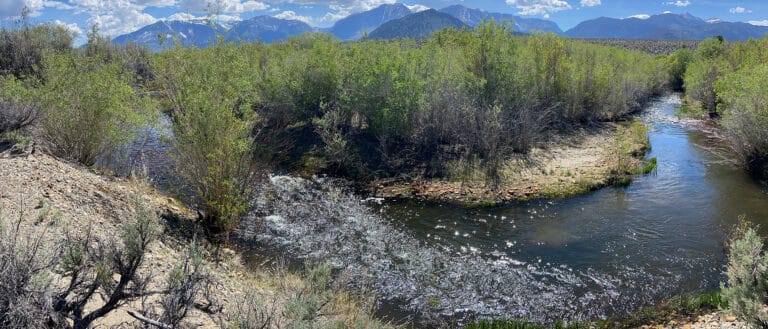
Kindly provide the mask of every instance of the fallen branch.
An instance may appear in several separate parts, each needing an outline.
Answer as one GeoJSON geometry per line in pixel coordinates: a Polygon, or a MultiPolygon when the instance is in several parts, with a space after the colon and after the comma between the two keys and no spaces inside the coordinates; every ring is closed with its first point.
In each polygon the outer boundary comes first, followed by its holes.
{"type": "Polygon", "coordinates": [[[127,309],[127,313],[131,316],[140,321],[154,326],[158,328],[165,329],[173,329],[173,327],[167,324],[154,320],[148,318],[137,312],[132,311],[127,309]]]}

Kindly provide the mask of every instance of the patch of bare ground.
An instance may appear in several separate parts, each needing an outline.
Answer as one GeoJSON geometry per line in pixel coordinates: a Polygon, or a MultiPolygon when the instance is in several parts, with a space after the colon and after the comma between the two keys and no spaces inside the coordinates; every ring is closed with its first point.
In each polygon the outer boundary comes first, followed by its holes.
{"type": "Polygon", "coordinates": [[[496,184],[490,184],[483,174],[482,168],[472,168],[471,174],[457,179],[433,180],[417,179],[413,181],[376,181],[371,188],[374,195],[379,197],[400,198],[415,198],[468,205],[494,205],[507,202],[546,198],[561,198],[585,193],[616,182],[630,176],[642,165],[644,155],[650,148],[645,127],[639,121],[630,123],[607,123],[597,127],[582,129],[552,137],[546,146],[534,148],[527,154],[519,154],[507,159],[501,169],[501,180],[496,184]]]}
{"type": "MultiPolygon", "coordinates": [[[[12,156],[0,153],[0,215],[6,223],[20,223],[20,234],[38,234],[42,231],[52,244],[65,234],[83,234],[89,230],[97,239],[115,239],[134,211],[131,200],[138,195],[147,207],[158,215],[157,219],[162,223],[161,214],[189,221],[193,214],[185,205],[151,188],[143,181],[102,176],[89,169],[38,152],[24,156],[12,156]]],[[[214,264],[209,247],[204,265],[214,279],[212,289],[219,311],[205,312],[195,308],[183,322],[183,328],[214,328],[229,327],[231,320],[248,312],[270,318],[248,319],[257,323],[266,323],[265,328],[277,328],[290,323],[282,310],[287,303],[301,293],[310,283],[300,275],[281,270],[247,268],[237,252],[225,248],[220,262],[214,264]],[[259,303],[260,310],[253,312],[255,303],[259,303]]],[[[140,272],[142,275],[153,274],[149,289],[162,287],[169,274],[179,262],[183,261],[188,241],[166,227],[159,240],[151,244],[140,272]]],[[[351,326],[371,320],[361,299],[341,289],[334,289],[329,294],[319,321],[351,326]]],[[[127,311],[139,311],[148,304],[157,303],[157,298],[131,301],[97,321],[95,327],[118,328],[137,328],[137,321],[127,311]]],[[[94,308],[104,301],[93,300],[88,303],[94,308]]]]}
{"type": "Polygon", "coordinates": [[[682,318],[661,324],[647,325],[640,326],[639,329],[748,329],[752,327],[744,322],[737,320],[737,318],[724,311],[719,311],[699,316],[695,318],[682,318]]]}

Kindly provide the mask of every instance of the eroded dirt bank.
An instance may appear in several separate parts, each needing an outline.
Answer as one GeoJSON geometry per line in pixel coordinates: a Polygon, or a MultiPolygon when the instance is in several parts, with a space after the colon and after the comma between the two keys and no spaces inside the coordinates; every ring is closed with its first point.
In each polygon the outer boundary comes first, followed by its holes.
{"type": "Polygon", "coordinates": [[[480,175],[469,175],[463,179],[438,180],[434,179],[417,179],[413,181],[378,181],[373,183],[370,189],[376,197],[418,198],[432,201],[456,203],[467,205],[493,205],[506,202],[545,198],[557,198],[582,194],[613,183],[619,178],[632,175],[632,170],[641,166],[645,153],[650,149],[646,133],[641,123],[609,123],[593,128],[579,130],[566,135],[557,136],[551,139],[547,146],[534,148],[527,154],[518,155],[505,161],[500,171],[500,181],[495,187],[480,175]]]}
{"type": "MultiPolygon", "coordinates": [[[[142,275],[152,274],[153,278],[149,285],[149,289],[161,289],[168,275],[179,262],[183,261],[188,240],[173,231],[161,216],[178,218],[190,222],[194,214],[176,199],[164,195],[149,187],[146,181],[116,178],[100,175],[86,168],[38,152],[27,156],[12,157],[0,153],[0,215],[6,224],[16,224],[21,218],[21,234],[44,234],[47,241],[54,245],[64,234],[83,234],[88,231],[98,239],[118,239],[121,227],[126,224],[135,210],[131,200],[137,196],[157,215],[157,219],[165,228],[158,241],[151,244],[141,271],[142,275]]],[[[290,319],[281,319],[283,306],[308,284],[300,275],[277,269],[266,268],[260,269],[246,268],[238,252],[224,248],[218,265],[212,262],[212,248],[208,247],[204,264],[206,271],[212,275],[215,283],[211,286],[219,311],[211,313],[194,310],[183,323],[185,327],[204,328],[228,327],[231,317],[241,311],[242,306],[255,301],[245,299],[249,295],[258,295],[257,299],[267,304],[266,311],[277,310],[267,328],[276,328],[290,323],[290,319]]],[[[324,311],[328,312],[317,320],[322,323],[334,323],[351,326],[369,319],[364,306],[357,303],[361,300],[340,288],[331,295],[324,311]]],[[[95,322],[96,327],[131,327],[138,322],[126,312],[142,310],[141,300],[134,300],[95,322]]],[[[148,304],[156,303],[156,298],[149,298],[148,304]]],[[[54,279],[54,284],[61,284],[60,279],[54,279]]],[[[94,308],[100,301],[92,301],[94,308]]]]}

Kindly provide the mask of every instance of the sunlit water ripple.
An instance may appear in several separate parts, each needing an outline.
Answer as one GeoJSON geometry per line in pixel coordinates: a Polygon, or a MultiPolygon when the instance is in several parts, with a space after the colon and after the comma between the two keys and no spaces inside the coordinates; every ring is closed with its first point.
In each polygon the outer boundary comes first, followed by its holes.
{"type": "Polygon", "coordinates": [[[768,220],[768,198],[761,187],[737,168],[715,163],[702,147],[708,140],[673,114],[681,104],[677,95],[669,95],[650,105],[642,117],[649,123],[652,151],[648,156],[658,158],[658,173],[639,178],[626,188],[606,188],[590,194],[563,200],[526,202],[488,209],[469,209],[439,204],[410,201],[388,201],[382,205],[366,202],[323,181],[310,181],[284,176],[272,177],[270,187],[258,201],[256,215],[242,226],[243,236],[260,245],[276,245],[291,257],[318,262],[327,262],[346,272],[349,284],[358,288],[371,287],[385,300],[389,314],[395,314],[392,304],[424,322],[437,317],[500,316],[538,321],[598,319],[627,313],[679,293],[714,289],[720,280],[725,258],[722,244],[728,231],[740,213],[759,223],[768,220]]]}

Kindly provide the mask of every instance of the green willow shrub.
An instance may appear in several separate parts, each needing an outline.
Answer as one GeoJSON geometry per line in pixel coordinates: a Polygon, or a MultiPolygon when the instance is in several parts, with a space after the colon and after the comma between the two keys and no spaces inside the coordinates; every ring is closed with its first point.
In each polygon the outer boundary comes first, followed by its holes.
{"type": "Polygon", "coordinates": [[[722,57],[729,51],[721,38],[711,38],[701,42],[695,53],[693,62],[686,66],[684,87],[689,97],[698,102],[704,110],[708,111],[711,117],[717,116],[717,105],[718,99],[715,90],[715,82],[726,72],[730,70],[730,64],[722,57]]]}
{"type": "Polygon", "coordinates": [[[26,127],[32,124],[38,119],[39,111],[38,107],[32,100],[32,90],[24,86],[24,83],[12,75],[7,76],[0,76],[0,141],[4,133],[9,133],[26,127]]]}
{"type": "Polygon", "coordinates": [[[612,47],[594,45],[549,34],[516,37],[508,24],[487,21],[474,30],[445,29],[424,40],[363,41],[352,43],[341,43],[324,35],[306,34],[272,45],[223,45],[207,49],[178,49],[157,55],[156,69],[165,72],[166,78],[160,78],[172,111],[182,113],[180,109],[207,106],[212,113],[234,112],[238,120],[253,121],[251,112],[257,112],[259,120],[251,135],[257,143],[250,141],[254,154],[289,168],[317,168],[326,172],[366,179],[403,176],[447,177],[447,163],[479,163],[484,176],[499,182],[498,170],[512,153],[523,153],[544,142],[549,132],[595,121],[614,120],[639,109],[640,104],[658,91],[668,78],[662,58],[612,47]],[[223,63],[215,52],[223,52],[228,61],[223,63]],[[207,99],[196,104],[189,103],[195,97],[207,99]]]}
{"type": "Polygon", "coordinates": [[[746,68],[724,76],[716,82],[715,89],[721,102],[718,106],[718,112],[723,113],[724,123],[738,149],[745,158],[750,169],[761,176],[768,177],[764,167],[768,158],[768,98],[765,97],[768,84],[768,63],[746,68]]]}
{"type": "Polygon", "coordinates": [[[66,28],[53,24],[40,24],[32,26],[27,22],[25,17],[20,21],[10,25],[4,25],[0,29],[0,75],[13,75],[19,78],[40,78],[44,59],[52,54],[63,54],[72,50],[73,35],[66,28]]]}
{"type": "Polygon", "coordinates": [[[150,123],[156,116],[150,102],[145,98],[139,96],[129,83],[130,78],[119,64],[104,64],[89,57],[74,55],[53,55],[46,60],[44,76],[46,82],[40,90],[45,112],[42,121],[42,135],[52,153],[76,161],[87,166],[94,165],[98,160],[131,141],[136,136],[138,129],[150,123]]]}
{"type": "Polygon", "coordinates": [[[688,96],[699,103],[702,108],[708,112],[713,117],[717,111],[717,96],[714,89],[715,83],[721,74],[721,63],[716,59],[707,59],[705,60],[698,60],[688,65],[686,70],[684,88],[688,96]]]}
{"type": "Polygon", "coordinates": [[[766,291],[768,276],[768,257],[764,251],[764,239],[760,237],[754,227],[744,223],[739,226],[729,242],[728,263],[726,272],[727,283],[721,284],[722,296],[727,300],[729,310],[743,320],[762,327],[768,326],[768,315],[763,309],[762,305],[768,302],[768,295],[766,291]]]}
{"type": "Polygon", "coordinates": [[[687,66],[685,74],[685,88],[688,99],[696,101],[689,105],[695,107],[699,105],[713,116],[722,116],[725,130],[733,143],[734,148],[742,157],[745,165],[752,173],[762,177],[768,177],[768,102],[765,98],[768,68],[768,37],[762,39],[743,42],[726,44],[716,38],[705,40],[695,53],[692,62],[687,66]]]}
{"type": "Polygon", "coordinates": [[[254,67],[258,67],[259,54],[231,44],[219,44],[206,49],[194,50],[177,49],[168,51],[156,58],[157,79],[171,116],[173,125],[176,166],[179,174],[193,194],[202,215],[202,219],[212,239],[217,242],[224,241],[250,206],[252,180],[254,176],[253,155],[254,142],[251,133],[256,119],[251,109],[256,97],[255,83],[260,79],[254,67]]]}
{"type": "Polygon", "coordinates": [[[693,59],[693,51],[687,48],[682,48],[669,55],[665,64],[668,72],[669,72],[670,86],[677,91],[682,91],[684,86],[684,81],[686,69],[688,65],[693,59]]]}

